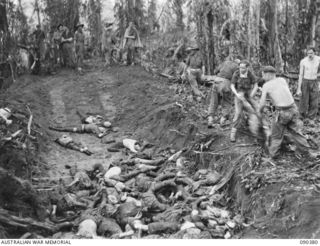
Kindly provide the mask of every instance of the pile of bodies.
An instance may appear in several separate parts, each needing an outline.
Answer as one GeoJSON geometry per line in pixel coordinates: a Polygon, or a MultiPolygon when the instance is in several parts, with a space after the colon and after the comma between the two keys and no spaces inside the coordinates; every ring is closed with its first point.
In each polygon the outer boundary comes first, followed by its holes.
{"type": "Polygon", "coordinates": [[[215,185],[219,186],[222,180],[220,174],[214,170],[200,169],[194,173],[191,163],[186,156],[186,148],[174,153],[168,149],[152,157],[149,153],[154,146],[150,144],[141,144],[132,139],[125,139],[121,142],[115,143],[111,149],[123,149],[128,154],[126,159],[106,167],[99,163],[95,164],[91,170],[77,170],[71,167],[70,171],[74,180],[68,185],[61,184],[51,194],[51,202],[53,206],[50,218],[52,222],[59,223],[70,221],[74,223],[72,231],[67,233],[59,232],[52,237],[56,238],[227,238],[231,238],[246,225],[242,217],[227,210],[227,199],[223,193],[219,193],[214,189],[215,185]]]}

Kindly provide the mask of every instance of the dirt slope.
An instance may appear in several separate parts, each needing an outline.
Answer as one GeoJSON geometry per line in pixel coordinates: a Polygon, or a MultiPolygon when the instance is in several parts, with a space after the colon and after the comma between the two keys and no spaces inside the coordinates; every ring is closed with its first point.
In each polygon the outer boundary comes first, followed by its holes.
{"type": "Polygon", "coordinates": [[[263,152],[259,146],[254,145],[254,138],[243,135],[235,145],[228,142],[229,127],[212,130],[206,129],[205,109],[207,104],[194,102],[185,86],[170,85],[165,81],[153,77],[137,66],[127,67],[116,67],[105,70],[98,61],[90,61],[90,67],[82,77],[71,71],[60,71],[56,76],[44,77],[24,76],[4,94],[2,104],[14,107],[28,103],[43,135],[40,142],[39,160],[47,168],[38,171],[35,176],[56,179],[63,177],[66,182],[70,182],[68,166],[76,166],[80,169],[90,170],[95,163],[101,163],[106,167],[125,156],[120,153],[111,153],[107,151],[108,144],[103,143],[111,139],[120,140],[126,137],[147,140],[155,144],[159,150],[169,147],[176,150],[195,144],[205,137],[215,136],[216,139],[207,153],[195,153],[190,155],[191,159],[196,162],[199,168],[203,167],[215,169],[223,174],[234,168],[234,160],[244,153],[258,153],[250,156],[237,166],[225,193],[229,200],[229,205],[249,219],[248,223],[256,222],[246,230],[242,237],[290,238],[295,237],[319,237],[319,197],[315,184],[319,183],[317,164],[311,169],[304,170],[305,161],[296,159],[290,155],[284,156],[284,160],[276,164],[262,161],[263,152]],[[89,135],[71,134],[74,139],[81,142],[95,153],[90,157],[75,151],[64,149],[52,141],[62,134],[48,130],[48,125],[74,125],[80,123],[76,110],[88,113],[99,114],[110,120],[120,130],[101,139],[89,135]],[[246,188],[245,184],[249,185],[252,189],[246,188]]]}

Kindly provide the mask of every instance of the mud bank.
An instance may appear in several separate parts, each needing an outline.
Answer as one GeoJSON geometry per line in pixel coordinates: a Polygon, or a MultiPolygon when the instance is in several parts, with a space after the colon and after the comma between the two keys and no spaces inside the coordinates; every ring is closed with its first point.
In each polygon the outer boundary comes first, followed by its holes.
{"type": "MultiPolygon", "coordinates": [[[[237,143],[231,144],[228,137],[230,126],[209,130],[206,126],[205,110],[206,106],[204,102],[200,103],[193,101],[188,95],[188,90],[180,93],[165,81],[153,77],[138,67],[115,67],[108,70],[95,67],[84,76],[80,77],[68,71],[64,71],[57,75],[45,78],[25,77],[9,89],[8,94],[2,96],[2,106],[10,106],[23,112],[27,102],[35,115],[35,128],[40,133],[33,133],[37,139],[34,143],[34,158],[31,159],[27,152],[7,146],[0,152],[0,164],[4,171],[1,175],[0,197],[2,204],[6,204],[4,208],[15,214],[19,214],[24,206],[22,215],[43,221],[52,210],[48,192],[39,192],[34,188],[41,187],[51,188],[58,185],[61,180],[66,183],[73,181],[67,168],[76,167],[80,170],[90,170],[95,163],[100,163],[106,168],[128,157],[125,152],[113,153],[107,150],[111,140],[118,141],[127,137],[139,140],[145,140],[154,145],[149,155],[160,155],[165,152],[176,152],[182,149],[186,149],[183,155],[186,161],[185,172],[191,176],[202,168],[221,174],[221,180],[207,191],[216,190],[222,196],[217,204],[233,212],[242,216],[244,227],[234,235],[234,238],[316,238],[320,236],[319,226],[320,220],[318,181],[319,165],[305,160],[299,160],[291,154],[285,154],[276,164],[266,159],[262,148],[250,136],[241,135],[237,143]],[[94,153],[91,157],[59,147],[52,141],[59,135],[47,129],[49,124],[75,124],[80,121],[76,113],[78,109],[90,113],[100,114],[112,121],[119,131],[111,133],[102,140],[90,135],[72,134],[74,138],[92,148],[94,153]],[[22,167],[29,166],[30,160],[35,168],[30,174],[22,167]],[[32,182],[32,178],[49,180],[36,183],[32,182]]],[[[26,231],[22,230],[17,231],[13,225],[3,237],[19,237],[26,231]]]]}

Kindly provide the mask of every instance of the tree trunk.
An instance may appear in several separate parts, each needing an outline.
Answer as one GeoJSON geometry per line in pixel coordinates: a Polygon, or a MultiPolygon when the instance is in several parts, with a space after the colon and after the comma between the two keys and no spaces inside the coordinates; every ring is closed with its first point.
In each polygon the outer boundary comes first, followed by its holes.
{"type": "Polygon", "coordinates": [[[182,31],[184,30],[183,15],[183,11],[182,7],[183,3],[183,0],[173,0],[174,2],[174,10],[176,17],[176,25],[178,29],[182,31]]]}
{"type": "Polygon", "coordinates": [[[268,60],[269,64],[275,66],[275,67],[279,72],[283,71],[283,62],[280,47],[278,35],[278,27],[277,25],[278,21],[277,14],[277,10],[278,0],[270,0],[268,3],[269,10],[267,16],[267,26],[269,31],[268,44],[268,60]]]}
{"type": "Polygon", "coordinates": [[[214,71],[215,65],[215,53],[213,29],[214,27],[213,22],[214,24],[214,17],[211,10],[205,9],[205,4],[200,1],[194,1],[194,5],[195,13],[197,28],[197,37],[198,37],[197,41],[202,55],[202,59],[205,65],[206,73],[208,75],[212,75],[214,71]]]}
{"type": "Polygon", "coordinates": [[[41,23],[40,16],[40,12],[39,7],[38,0],[35,0],[35,10],[37,14],[38,25],[42,24],[41,23]]]}
{"type": "Polygon", "coordinates": [[[252,29],[253,12],[253,0],[249,0],[248,9],[249,7],[248,16],[248,27],[247,25],[248,33],[248,41],[247,54],[247,58],[250,62],[251,55],[252,41],[253,32],[252,29]]]}
{"type": "Polygon", "coordinates": [[[259,61],[260,51],[260,0],[256,0],[255,3],[256,23],[255,21],[255,42],[254,57],[258,59],[259,61]]]}
{"type": "Polygon", "coordinates": [[[213,27],[213,18],[212,10],[211,10],[205,14],[205,24],[206,30],[205,29],[206,38],[206,52],[207,56],[206,63],[206,74],[209,75],[213,75],[214,69],[214,59],[215,61],[214,46],[213,27]]]}
{"type": "Polygon", "coordinates": [[[100,0],[90,0],[88,6],[88,10],[89,30],[91,38],[90,46],[92,47],[95,54],[99,54],[100,53],[101,43],[102,25],[101,20],[101,4],[100,0]]]}
{"type": "Polygon", "coordinates": [[[9,32],[8,31],[8,25],[6,9],[6,0],[0,0],[0,31],[1,31],[5,33],[9,32]]]}
{"type": "Polygon", "coordinates": [[[7,45],[9,37],[8,23],[7,19],[6,4],[6,0],[0,0],[0,62],[6,59],[6,58],[8,54],[7,45]]]}

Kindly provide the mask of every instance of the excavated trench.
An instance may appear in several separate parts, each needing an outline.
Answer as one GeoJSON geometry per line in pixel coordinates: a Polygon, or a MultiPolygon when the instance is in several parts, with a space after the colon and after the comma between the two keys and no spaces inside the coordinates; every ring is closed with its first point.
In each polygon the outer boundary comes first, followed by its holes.
{"type": "Polygon", "coordinates": [[[277,163],[269,162],[264,158],[264,150],[260,145],[248,144],[255,142],[254,138],[241,134],[236,144],[230,144],[228,137],[229,130],[223,129],[209,131],[195,122],[201,122],[201,119],[190,119],[175,103],[160,109],[138,122],[148,126],[143,128],[141,135],[164,146],[169,146],[177,150],[184,148],[191,148],[184,154],[186,158],[193,162],[191,173],[201,169],[215,170],[221,174],[221,181],[215,186],[219,189],[217,193],[224,196],[224,205],[234,213],[242,216],[246,226],[235,237],[241,238],[320,238],[320,216],[319,189],[318,185],[319,177],[311,174],[319,171],[319,164],[305,159],[301,160],[295,159],[289,154],[284,154],[283,158],[277,163]],[[214,140],[208,149],[201,151],[200,145],[210,140],[214,140]],[[226,182],[223,187],[218,184],[226,182]],[[310,164],[310,169],[305,167],[310,164]]]}
{"type": "MultiPolygon", "coordinates": [[[[114,123],[122,130],[111,137],[116,139],[127,137],[145,140],[154,145],[148,154],[152,156],[164,153],[175,153],[183,148],[186,150],[182,155],[185,161],[182,171],[191,177],[200,170],[209,170],[220,174],[220,179],[213,185],[203,187],[197,191],[197,197],[206,196],[212,191],[211,198],[204,201],[231,212],[232,217],[237,217],[240,226],[232,234],[232,238],[318,238],[320,234],[320,198],[317,184],[319,180],[317,175],[319,166],[317,163],[309,163],[308,168],[304,168],[307,160],[298,160],[287,154],[277,163],[270,162],[264,158],[264,151],[250,136],[240,135],[237,144],[231,144],[228,139],[229,127],[209,131],[204,124],[204,119],[192,111],[192,107],[196,112],[199,106],[188,104],[183,100],[166,93],[167,84],[156,84],[154,79],[143,73],[137,77],[132,76],[133,69],[129,68],[124,73],[119,75],[106,89],[109,95],[116,91],[112,98],[117,109],[112,112],[103,112],[107,115],[114,116],[114,123]],[[125,84],[126,80],[134,81],[130,84],[125,84]],[[148,105],[146,99],[153,102],[148,105]],[[154,90],[155,94],[149,94],[154,90]]],[[[21,112],[25,110],[23,100],[31,101],[37,109],[35,113],[36,129],[44,134],[34,133],[38,141],[24,140],[30,150],[24,146],[17,147],[7,144],[0,147],[0,201],[2,205],[0,213],[0,238],[19,238],[26,232],[34,233],[31,238],[40,235],[49,237],[57,232],[57,228],[43,228],[51,211],[50,201],[54,194],[44,186],[42,191],[37,190],[26,181],[52,171],[54,161],[68,162],[68,152],[58,155],[62,150],[51,142],[53,135],[45,127],[52,114],[47,109],[49,95],[61,96],[61,103],[54,106],[61,111],[72,113],[73,104],[62,105],[62,91],[57,88],[50,93],[45,91],[39,82],[33,90],[38,92],[36,98],[31,94],[19,102],[15,92],[4,99],[21,112]],[[6,221],[8,211],[18,217],[15,222],[24,224],[18,218],[33,218],[34,222],[41,223],[25,227],[6,221]],[[55,154],[49,167],[43,157],[53,150],[55,154]]],[[[126,157],[117,153],[109,153],[103,157],[99,155],[99,159],[109,159],[115,162],[126,157]]],[[[55,238],[72,236],[64,233],[71,230],[70,225],[66,225],[55,238]]],[[[15,129],[26,125],[29,114],[25,113],[21,120],[16,124],[15,129]]],[[[46,183],[46,187],[59,186],[59,180],[52,180],[46,183]]],[[[82,160],[82,168],[94,164],[88,158],[82,160]]],[[[97,98],[106,98],[103,90],[99,90],[97,98]]],[[[96,150],[106,149],[103,144],[97,144],[96,150]]],[[[71,119],[62,113],[58,119],[71,119]]],[[[27,91],[26,87],[19,87],[14,90],[27,91]]],[[[76,161],[79,155],[74,155],[72,160],[76,161]]],[[[56,83],[54,77],[49,83],[56,83]]],[[[90,143],[96,140],[90,136],[90,143]]],[[[115,68],[112,73],[120,73],[115,68]]],[[[95,112],[99,112],[99,107],[95,107],[95,112]]],[[[86,109],[93,106],[85,104],[86,109]]],[[[72,179],[63,180],[69,183],[72,179]]],[[[63,91],[68,94],[68,88],[63,91]]],[[[23,86],[30,86],[29,82],[23,86]]],[[[81,139],[86,139],[84,134],[81,139]]]]}

